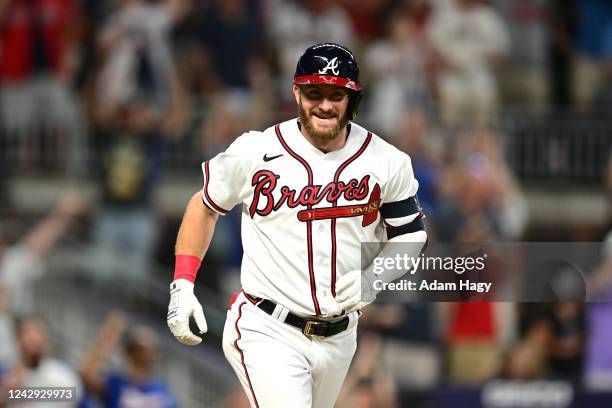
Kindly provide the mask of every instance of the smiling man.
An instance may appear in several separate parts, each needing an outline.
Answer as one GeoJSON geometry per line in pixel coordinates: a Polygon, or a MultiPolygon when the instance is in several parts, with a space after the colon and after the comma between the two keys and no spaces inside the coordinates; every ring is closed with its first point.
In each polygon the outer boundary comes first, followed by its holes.
{"type": "Polygon", "coordinates": [[[324,151],[332,151],[343,145],[346,139],[346,127],[348,120],[346,109],[349,98],[349,92],[332,85],[294,85],[294,92],[299,109],[300,121],[304,129],[303,135],[310,143],[317,146],[324,151]]]}
{"type": "Polygon", "coordinates": [[[371,270],[361,271],[361,242],[412,242],[417,256],[426,240],[421,210],[416,197],[418,186],[408,156],[353,122],[361,97],[358,64],[351,52],[340,44],[326,43],[309,47],[298,61],[293,86],[299,117],[276,125],[262,132],[251,131],[237,138],[227,150],[202,164],[204,179],[203,188],[193,196],[187,207],[176,242],[176,264],[167,319],[171,331],[180,342],[190,345],[200,344],[201,339],[189,330],[189,320],[192,316],[203,334],[207,329],[203,311],[193,292],[196,275],[212,237],[218,214],[225,214],[236,205],[242,205],[242,241],[244,252],[241,269],[242,290],[231,299],[223,336],[224,353],[235,371],[253,407],[287,408],[333,407],[356,348],[356,328],[361,309],[376,296],[371,270]]]}

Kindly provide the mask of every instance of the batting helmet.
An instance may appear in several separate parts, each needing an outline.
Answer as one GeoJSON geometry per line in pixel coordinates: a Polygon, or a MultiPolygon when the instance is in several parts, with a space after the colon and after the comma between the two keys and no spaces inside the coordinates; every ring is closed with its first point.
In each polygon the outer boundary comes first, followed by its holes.
{"type": "Polygon", "coordinates": [[[297,65],[294,77],[294,84],[299,85],[319,84],[343,87],[349,89],[349,99],[348,110],[351,120],[356,117],[359,103],[362,95],[361,86],[359,82],[359,66],[353,54],[346,47],[333,43],[324,43],[314,45],[308,48],[299,59],[297,65]]]}

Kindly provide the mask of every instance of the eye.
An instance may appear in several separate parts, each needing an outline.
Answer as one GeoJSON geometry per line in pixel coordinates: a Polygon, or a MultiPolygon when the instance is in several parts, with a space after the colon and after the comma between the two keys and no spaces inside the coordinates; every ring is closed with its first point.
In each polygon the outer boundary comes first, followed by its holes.
{"type": "Polygon", "coordinates": [[[345,98],[346,94],[347,93],[339,92],[334,92],[336,93],[332,93],[328,98],[333,101],[337,102],[341,101],[345,98]]]}
{"type": "Polygon", "coordinates": [[[307,93],[307,96],[308,98],[317,100],[322,98],[322,96],[320,92],[316,91],[311,91],[307,93]]]}

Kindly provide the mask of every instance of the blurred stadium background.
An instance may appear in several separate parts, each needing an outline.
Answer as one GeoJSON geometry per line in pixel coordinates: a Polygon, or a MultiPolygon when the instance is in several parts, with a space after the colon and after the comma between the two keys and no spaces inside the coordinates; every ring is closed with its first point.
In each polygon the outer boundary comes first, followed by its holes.
{"type": "MultiPolygon", "coordinates": [[[[430,239],[449,242],[524,241],[604,241],[611,224],[612,172],[612,2],[603,0],[0,0],[0,385],[79,384],[80,407],[172,407],[174,396],[182,407],[248,407],[221,352],[220,337],[230,294],[239,288],[240,243],[239,211],[220,219],[196,289],[210,326],[202,346],[190,348],[177,344],[164,325],[173,266],[173,245],[185,203],[201,186],[200,163],[218,153],[246,129],[263,129],[297,113],[290,94],[292,74],[299,54],[313,42],[334,41],[351,47],[359,59],[366,94],[357,120],[411,155],[420,186],[419,197],[427,213],[430,239]],[[105,404],[94,397],[100,393],[110,396],[105,404]]],[[[379,304],[368,307],[360,325],[359,349],[336,407],[541,406],[612,407],[612,304],[563,302],[542,304],[484,303],[379,304]]],[[[590,274],[588,284],[605,291],[612,287],[612,255],[590,274]]]]}

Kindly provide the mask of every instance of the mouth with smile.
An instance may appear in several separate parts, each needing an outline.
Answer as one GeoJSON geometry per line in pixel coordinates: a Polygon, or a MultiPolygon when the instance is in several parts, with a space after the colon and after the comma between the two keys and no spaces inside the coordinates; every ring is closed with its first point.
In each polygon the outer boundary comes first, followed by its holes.
{"type": "Polygon", "coordinates": [[[316,122],[324,126],[332,126],[336,125],[338,120],[336,114],[326,114],[318,112],[312,112],[311,116],[316,122]]]}

